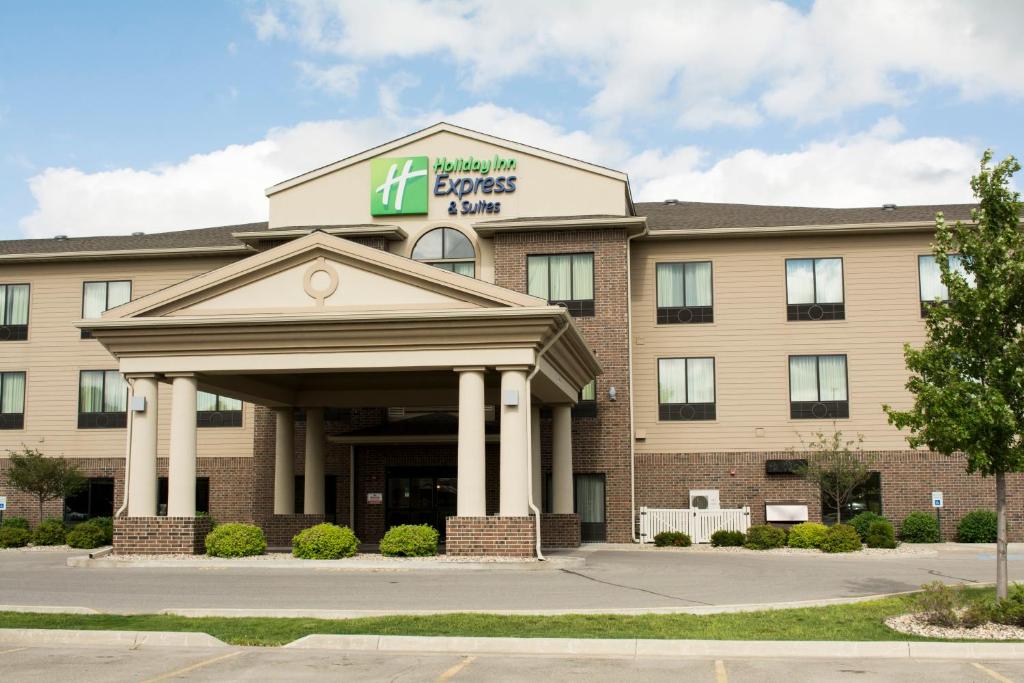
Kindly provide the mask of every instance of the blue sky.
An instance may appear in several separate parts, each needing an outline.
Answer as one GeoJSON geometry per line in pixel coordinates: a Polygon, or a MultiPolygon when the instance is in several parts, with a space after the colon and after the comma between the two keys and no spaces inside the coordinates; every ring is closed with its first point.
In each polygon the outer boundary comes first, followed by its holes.
{"type": "Polygon", "coordinates": [[[93,3],[42,1],[0,5],[0,238],[155,231],[263,219],[266,211],[264,186],[443,119],[628,171],[639,198],[843,206],[968,201],[967,181],[984,146],[1000,155],[1024,153],[1019,111],[1024,91],[1024,61],[1014,29],[1024,24],[1024,4],[1012,2],[770,2],[766,0],[644,3],[640,9],[621,2],[495,3],[399,1],[387,4],[318,0],[147,3],[106,1],[93,3]]]}

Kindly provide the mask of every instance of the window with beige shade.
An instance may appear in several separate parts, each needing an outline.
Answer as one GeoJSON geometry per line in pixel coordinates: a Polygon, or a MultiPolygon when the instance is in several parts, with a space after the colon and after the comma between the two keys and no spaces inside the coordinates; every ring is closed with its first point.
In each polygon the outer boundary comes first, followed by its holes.
{"type": "Polygon", "coordinates": [[[660,358],[658,364],[659,420],[712,420],[716,418],[715,363],[714,358],[660,358]]]}
{"type": "Polygon", "coordinates": [[[197,427],[242,427],[242,400],[221,396],[210,392],[197,391],[197,427]]]}
{"type": "Polygon", "coordinates": [[[846,355],[795,355],[789,357],[790,401],[792,419],[824,419],[849,418],[847,359],[846,355]]]}
{"type": "Polygon", "coordinates": [[[26,372],[1,372],[0,377],[0,429],[22,429],[24,425],[24,407],[26,376],[26,372]]]}
{"type": "Polygon", "coordinates": [[[30,284],[0,284],[0,341],[27,341],[28,327],[30,284]]]}
{"type": "MultiPolygon", "coordinates": [[[[82,319],[99,319],[105,311],[131,301],[131,282],[126,280],[100,281],[85,282],[83,286],[82,319]]],[[[81,339],[93,338],[90,330],[81,330],[81,339]]]]}
{"type": "Polygon", "coordinates": [[[87,370],[80,373],[78,429],[117,428],[125,427],[127,423],[127,402],[128,384],[117,370],[87,370]]]}
{"type": "Polygon", "coordinates": [[[713,311],[712,267],[711,261],[679,263],[656,263],[657,311],[657,324],[671,324],[710,323],[714,321],[713,311]]]}
{"type": "Polygon", "coordinates": [[[530,295],[545,299],[550,303],[564,306],[575,317],[595,315],[594,298],[594,255],[590,253],[571,254],[529,255],[527,259],[527,290],[530,295]]]}
{"type": "Polygon", "coordinates": [[[787,321],[844,320],[845,314],[843,275],[843,262],[841,258],[786,259],[787,312],[787,321]]]}
{"type": "MultiPolygon", "coordinates": [[[[920,255],[919,260],[919,285],[921,317],[927,317],[929,305],[939,301],[947,301],[949,297],[948,289],[942,281],[940,264],[933,255],[920,255]]],[[[975,278],[973,273],[968,272],[965,266],[963,257],[958,254],[951,254],[947,256],[949,269],[963,277],[970,287],[975,287],[975,278]]]]}

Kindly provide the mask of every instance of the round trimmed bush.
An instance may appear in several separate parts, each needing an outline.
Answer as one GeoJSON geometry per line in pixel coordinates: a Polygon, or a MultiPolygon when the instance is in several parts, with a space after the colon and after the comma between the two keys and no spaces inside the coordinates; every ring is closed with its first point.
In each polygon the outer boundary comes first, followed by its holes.
{"type": "Polygon", "coordinates": [[[864,511],[856,515],[847,522],[856,529],[862,540],[866,540],[869,530],[870,525],[876,521],[883,520],[888,521],[882,516],[870,511],[864,511]]]}
{"type": "Polygon", "coordinates": [[[428,525],[399,525],[389,529],[385,534],[379,545],[380,552],[386,556],[394,556],[417,557],[432,556],[437,553],[439,538],[437,530],[428,525]]]}
{"type": "Polygon", "coordinates": [[[88,520],[88,523],[98,527],[104,532],[104,544],[108,545],[112,543],[113,537],[113,520],[109,517],[96,517],[88,520]]]}
{"type": "Polygon", "coordinates": [[[106,535],[104,529],[100,526],[87,521],[76,526],[67,533],[66,540],[67,544],[72,548],[85,549],[90,549],[99,547],[105,545],[105,539],[106,535]]]}
{"type": "Polygon", "coordinates": [[[896,547],[895,533],[892,524],[882,518],[873,522],[870,526],[865,541],[866,545],[870,548],[881,548],[892,549],[896,547]]]}
{"type": "Polygon", "coordinates": [[[264,553],[266,549],[266,541],[262,530],[255,525],[240,523],[227,523],[216,526],[206,537],[205,544],[207,554],[214,557],[241,557],[259,555],[264,553]]]}
{"type": "Polygon", "coordinates": [[[67,530],[62,521],[55,518],[51,518],[43,521],[35,530],[32,535],[32,541],[34,545],[47,546],[63,545],[66,541],[66,536],[67,530]]]}
{"type": "Polygon", "coordinates": [[[919,511],[910,513],[903,521],[900,530],[901,541],[911,543],[936,543],[940,541],[938,522],[934,514],[919,511]]]}
{"type": "Polygon", "coordinates": [[[959,521],[957,528],[957,541],[963,543],[996,543],[997,531],[997,514],[992,510],[978,509],[968,513],[959,521]]]}
{"type": "Polygon", "coordinates": [[[788,546],[794,548],[819,548],[828,531],[828,527],[824,524],[813,522],[803,522],[792,527],[789,532],[788,541],[788,546]]]}
{"type": "Polygon", "coordinates": [[[769,525],[753,525],[748,529],[744,546],[749,549],[764,550],[783,547],[786,543],[786,534],[783,529],[769,525]]]}
{"type": "Polygon", "coordinates": [[[655,547],[688,547],[692,545],[692,539],[686,533],[680,532],[665,531],[655,535],[654,540],[655,547]]]}
{"type": "Polygon", "coordinates": [[[710,542],[713,547],[736,547],[743,546],[745,539],[744,533],[739,531],[719,530],[712,533],[710,538],[710,542]]]}
{"type": "Polygon", "coordinates": [[[2,524],[0,528],[19,528],[28,531],[30,528],[27,518],[14,516],[9,517],[5,516],[2,524]]]}
{"type": "Polygon", "coordinates": [[[828,529],[828,531],[820,546],[822,551],[828,553],[837,553],[858,551],[862,549],[862,543],[859,535],[853,526],[846,524],[836,524],[828,529]]]}
{"type": "Polygon", "coordinates": [[[299,532],[292,540],[292,555],[301,559],[311,559],[330,560],[351,557],[356,554],[359,541],[351,529],[328,523],[322,523],[299,532]]]}
{"type": "Polygon", "coordinates": [[[0,548],[16,548],[25,546],[30,542],[31,535],[28,530],[18,527],[9,527],[5,526],[0,529],[0,548]]]}

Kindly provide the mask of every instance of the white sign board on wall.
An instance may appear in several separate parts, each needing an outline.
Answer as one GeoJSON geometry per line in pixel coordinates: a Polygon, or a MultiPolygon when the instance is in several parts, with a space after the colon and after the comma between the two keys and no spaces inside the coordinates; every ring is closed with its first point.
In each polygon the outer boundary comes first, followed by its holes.
{"type": "Polygon", "coordinates": [[[944,499],[943,492],[939,491],[933,491],[931,495],[932,505],[935,508],[940,508],[944,507],[944,499]]]}
{"type": "Polygon", "coordinates": [[[784,523],[797,522],[804,522],[808,520],[808,506],[799,504],[765,504],[766,522],[780,522],[784,523]]]}

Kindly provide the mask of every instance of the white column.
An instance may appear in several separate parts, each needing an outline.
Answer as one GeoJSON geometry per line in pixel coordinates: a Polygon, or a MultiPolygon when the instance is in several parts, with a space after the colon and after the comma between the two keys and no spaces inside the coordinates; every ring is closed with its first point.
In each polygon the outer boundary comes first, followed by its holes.
{"type": "Polygon", "coordinates": [[[531,402],[531,422],[530,426],[531,434],[531,476],[532,500],[538,509],[542,509],[542,502],[543,480],[541,468],[541,434],[540,405],[531,402]]]}
{"type": "Polygon", "coordinates": [[[151,375],[133,377],[134,384],[133,397],[145,399],[145,410],[136,412],[129,416],[132,421],[132,430],[129,456],[131,460],[128,470],[128,516],[133,517],[155,516],[157,512],[157,449],[158,427],[158,383],[156,377],[151,375]]]}
{"type": "Polygon", "coordinates": [[[501,420],[500,443],[500,479],[499,514],[503,516],[524,517],[529,514],[528,503],[528,494],[527,459],[529,455],[529,445],[526,432],[527,422],[529,418],[525,403],[527,388],[526,382],[527,368],[522,366],[496,368],[501,372],[501,420]]]}
{"type": "Polygon", "coordinates": [[[481,517],[486,515],[486,478],[484,367],[456,367],[455,371],[459,373],[459,391],[457,469],[457,515],[461,517],[481,517]]]}
{"type": "Polygon", "coordinates": [[[194,517],[196,510],[197,404],[197,382],[194,375],[175,375],[172,380],[171,424],[169,450],[168,487],[168,517],[194,517]]]}
{"type": "Polygon", "coordinates": [[[562,514],[574,512],[573,470],[572,461],[571,407],[567,405],[555,405],[553,409],[553,435],[552,444],[553,456],[552,489],[553,500],[552,512],[562,514]]]}
{"type": "Polygon", "coordinates": [[[274,487],[274,514],[291,514],[295,513],[294,434],[294,412],[291,407],[275,409],[276,421],[274,487]]]}
{"type": "Polygon", "coordinates": [[[304,493],[304,514],[325,514],[324,482],[325,460],[325,449],[324,416],[322,408],[306,408],[306,415],[304,493]]]}

